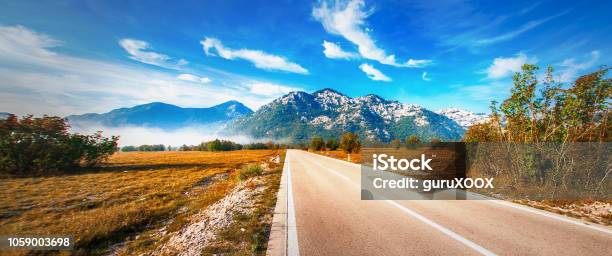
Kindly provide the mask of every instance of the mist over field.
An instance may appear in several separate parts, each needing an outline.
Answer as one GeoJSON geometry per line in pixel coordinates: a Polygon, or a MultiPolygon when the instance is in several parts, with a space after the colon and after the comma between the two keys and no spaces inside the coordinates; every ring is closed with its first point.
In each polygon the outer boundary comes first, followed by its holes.
{"type": "Polygon", "coordinates": [[[175,146],[188,145],[196,145],[202,142],[217,139],[231,140],[231,141],[242,144],[263,141],[261,140],[256,140],[247,136],[234,136],[220,135],[219,126],[191,126],[169,131],[158,128],[135,126],[114,127],[94,126],[79,127],[72,127],[70,131],[85,134],[92,134],[98,131],[102,131],[103,136],[107,137],[114,136],[120,136],[119,141],[119,146],[154,144],[159,144],[175,146]]]}

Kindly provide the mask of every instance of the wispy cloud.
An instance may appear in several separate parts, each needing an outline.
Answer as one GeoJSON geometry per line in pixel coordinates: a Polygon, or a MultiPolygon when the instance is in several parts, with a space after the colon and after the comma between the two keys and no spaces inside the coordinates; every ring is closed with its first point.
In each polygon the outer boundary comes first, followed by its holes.
{"type": "Polygon", "coordinates": [[[282,85],[277,84],[268,82],[254,81],[244,83],[251,93],[271,97],[278,97],[293,91],[301,91],[302,89],[300,88],[282,85]]]}
{"type": "Polygon", "coordinates": [[[237,100],[254,109],[273,100],[273,97],[253,93],[250,88],[239,86],[229,86],[225,84],[240,84],[254,79],[223,71],[207,70],[214,73],[215,81],[208,83],[196,83],[179,79],[180,74],[126,64],[79,57],[55,51],[54,47],[61,46],[61,42],[47,35],[22,26],[0,26],[0,76],[3,80],[0,84],[0,110],[17,114],[48,114],[61,116],[91,112],[106,112],[112,109],[157,101],[188,107],[205,107],[231,100],[237,100]],[[24,102],[36,102],[36,104],[24,104],[24,102]]]}
{"type": "Polygon", "coordinates": [[[550,9],[543,10],[540,1],[530,5],[522,5],[521,9],[510,10],[502,8],[505,13],[496,13],[490,9],[483,9],[483,6],[473,1],[455,0],[457,1],[416,1],[411,4],[416,10],[411,21],[414,26],[424,27],[424,34],[438,39],[441,46],[449,47],[446,51],[452,51],[462,47],[474,52],[478,52],[484,47],[511,40],[532,30],[558,17],[569,13],[566,11],[548,16],[534,18],[527,18],[526,14],[530,13],[534,15],[545,13],[550,9]]]}
{"type": "Polygon", "coordinates": [[[210,83],[212,80],[210,78],[206,77],[202,77],[190,74],[188,74],[184,73],[177,76],[177,79],[185,81],[193,82],[198,83],[210,83]]]}
{"type": "Polygon", "coordinates": [[[221,41],[215,38],[207,38],[199,42],[202,44],[202,45],[206,55],[211,56],[217,56],[213,51],[213,48],[221,58],[230,60],[237,59],[241,59],[246,60],[252,63],[258,68],[266,70],[277,70],[307,75],[309,71],[296,63],[290,61],[283,57],[266,53],[259,50],[243,49],[233,50],[235,49],[226,48],[221,42],[221,41]]]}
{"type": "Polygon", "coordinates": [[[583,62],[578,62],[573,58],[566,59],[560,64],[561,68],[559,73],[556,78],[557,81],[562,82],[570,82],[577,77],[578,73],[592,67],[596,64],[600,57],[599,51],[591,51],[589,59],[583,62]]]}
{"type": "Polygon", "coordinates": [[[494,59],[492,64],[488,68],[482,72],[487,74],[487,78],[492,79],[499,79],[507,77],[513,74],[513,73],[521,71],[522,66],[527,63],[533,64],[537,62],[537,58],[531,58],[527,57],[524,53],[520,53],[513,57],[499,57],[494,59]]]}
{"type": "Polygon", "coordinates": [[[359,66],[359,67],[371,80],[378,81],[383,81],[388,82],[393,81],[388,77],[378,70],[371,65],[364,63],[359,66]]]}
{"type": "Polygon", "coordinates": [[[503,34],[492,37],[477,40],[476,43],[480,45],[485,45],[497,43],[510,40],[541,25],[553,19],[563,15],[567,13],[567,11],[561,13],[541,19],[529,21],[517,29],[503,34]]]}
{"type": "Polygon", "coordinates": [[[336,1],[330,4],[326,1],[322,1],[319,5],[314,7],[312,11],[312,16],[323,25],[324,29],[329,33],[343,37],[357,46],[359,54],[364,58],[377,61],[382,64],[398,67],[421,67],[430,63],[430,60],[418,60],[410,59],[403,63],[396,61],[394,54],[388,54],[382,49],[377,46],[375,42],[365,30],[366,18],[373,12],[364,10],[366,3],[362,0],[350,0],[348,1],[336,1]]]}
{"type": "Polygon", "coordinates": [[[351,52],[347,52],[341,49],[341,47],[337,44],[332,42],[324,41],[322,45],[324,47],[324,51],[323,52],[326,57],[333,59],[351,59],[356,58],[359,56],[355,53],[351,52]]]}
{"type": "Polygon", "coordinates": [[[167,55],[151,51],[151,47],[149,43],[144,41],[133,39],[126,38],[119,41],[119,45],[129,54],[131,59],[144,63],[148,64],[162,67],[166,68],[177,69],[182,66],[188,63],[186,60],[182,59],[175,61],[167,55]]]}
{"type": "Polygon", "coordinates": [[[428,73],[427,72],[423,72],[422,75],[422,80],[426,81],[428,82],[432,80],[430,79],[432,78],[428,77],[428,73]]]}

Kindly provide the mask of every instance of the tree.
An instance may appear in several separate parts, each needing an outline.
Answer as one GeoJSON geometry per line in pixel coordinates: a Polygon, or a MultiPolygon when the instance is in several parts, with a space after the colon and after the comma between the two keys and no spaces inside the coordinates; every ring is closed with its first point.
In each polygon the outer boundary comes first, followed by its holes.
{"type": "Polygon", "coordinates": [[[323,138],[319,136],[314,136],[316,137],[313,137],[310,144],[310,148],[315,151],[319,151],[323,149],[325,145],[323,138]]]}
{"type": "Polygon", "coordinates": [[[405,140],[405,142],[407,146],[411,146],[417,144],[421,142],[419,138],[415,135],[412,135],[408,136],[405,140]]]}
{"type": "Polygon", "coordinates": [[[218,139],[216,139],[207,143],[207,147],[208,151],[221,151],[222,149],[221,141],[218,139]]]}
{"type": "Polygon", "coordinates": [[[390,143],[393,148],[398,149],[401,147],[401,141],[399,139],[395,139],[390,142],[390,143]]]}
{"type": "Polygon", "coordinates": [[[121,151],[124,152],[130,152],[137,151],[137,148],[134,146],[125,146],[121,148],[121,151]]]}
{"type": "Polygon", "coordinates": [[[332,138],[329,138],[326,143],[326,148],[329,150],[335,150],[337,149],[339,145],[338,145],[337,141],[332,138]]]}
{"type": "Polygon", "coordinates": [[[16,175],[43,175],[53,173],[65,172],[75,167],[95,165],[104,160],[118,150],[117,143],[119,137],[104,138],[100,131],[92,135],[72,134],[68,132],[69,126],[66,119],[60,117],[46,116],[35,118],[31,116],[26,116],[20,119],[14,115],[10,115],[5,119],[0,119],[0,173],[16,175]]]}
{"type": "Polygon", "coordinates": [[[343,134],[340,141],[340,145],[339,145],[342,150],[347,153],[349,163],[351,160],[351,153],[355,153],[359,152],[361,148],[361,144],[359,140],[359,138],[356,134],[349,132],[343,134]]]}

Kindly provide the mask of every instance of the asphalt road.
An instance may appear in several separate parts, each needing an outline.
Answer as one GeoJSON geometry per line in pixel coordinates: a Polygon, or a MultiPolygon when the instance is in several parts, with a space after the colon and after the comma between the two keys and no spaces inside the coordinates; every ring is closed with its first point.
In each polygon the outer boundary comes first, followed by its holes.
{"type": "Polygon", "coordinates": [[[271,236],[268,255],[484,255],[612,255],[612,228],[586,224],[579,220],[501,201],[476,200],[458,201],[426,200],[420,201],[360,200],[360,169],[358,165],[298,150],[288,150],[280,193],[286,193],[278,199],[285,202],[278,204],[271,236]]]}

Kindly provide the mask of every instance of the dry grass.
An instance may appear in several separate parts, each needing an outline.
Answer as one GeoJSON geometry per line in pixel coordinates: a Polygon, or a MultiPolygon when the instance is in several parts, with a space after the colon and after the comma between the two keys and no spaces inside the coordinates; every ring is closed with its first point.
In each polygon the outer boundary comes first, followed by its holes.
{"type": "MultiPolygon", "coordinates": [[[[256,186],[264,186],[265,190],[254,198],[255,202],[253,211],[248,214],[235,213],[233,217],[234,223],[226,229],[219,232],[217,239],[207,246],[202,253],[204,255],[265,255],[268,241],[270,233],[271,225],[282,173],[282,164],[273,164],[267,171],[263,172],[259,179],[256,186]]],[[[284,163],[284,157],[281,163],[284,163]]]]}
{"type": "MultiPolygon", "coordinates": [[[[169,231],[178,230],[187,216],[213,203],[223,197],[237,182],[238,169],[247,164],[263,161],[278,153],[270,150],[254,150],[250,151],[216,152],[151,152],[119,153],[114,155],[104,167],[79,174],[47,177],[0,179],[0,234],[20,235],[35,234],[57,234],[72,235],[76,241],[75,250],[69,253],[86,255],[107,253],[110,245],[126,241],[122,246],[132,253],[149,250],[162,238],[154,231],[161,225],[167,225],[169,231]]],[[[13,251],[17,254],[25,254],[25,251],[13,251]]]]}
{"type": "Polygon", "coordinates": [[[522,200],[514,200],[514,202],[540,209],[580,219],[587,221],[604,225],[612,226],[612,200],[591,200],[587,199],[581,200],[547,200],[537,201],[524,199],[522,200]]]}
{"type": "MultiPolygon", "coordinates": [[[[348,161],[348,154],[345,152],[341,150],[335,150],[331,151],[311,151],[311,152],[322,155],[342,160],[347,161],[348,161]]],[[[361,154],[359,153],[352,153],[351,156],[351,162],[354,163],[361,163],[361,154]]]]}

